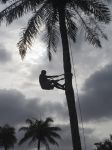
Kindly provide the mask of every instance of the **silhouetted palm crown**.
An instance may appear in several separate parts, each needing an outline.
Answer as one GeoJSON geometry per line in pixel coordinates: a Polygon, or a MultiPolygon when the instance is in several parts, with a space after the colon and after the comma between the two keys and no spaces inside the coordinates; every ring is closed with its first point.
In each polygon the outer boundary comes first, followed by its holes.
{"type": "Polygon", "coordinates": [[[17,140],[15,134],[15,129],[14,128],[9,126],[10,125],[5,125],[2,127],[0,127],[0,147],[4,147],[6,149],[13,148],[15,143],[17,142],[17,140]]]}
{"type": "Polygon", "coordinates": [[[86,40],[87,40],[91,43],[96,46],[101,47],[100,38],[100,37],[107,38],[105,34],[103,32],[99,27],[98,22],[109,23],[110,21],[110,12],[108,8],[105,3],[102,2],[102,0],[12,0],[14,1],[8,0],[1,0],[3,3],[11,1],[12,4],[1,12],[0,13],[0,20],[1,22],[5,20],[6,20],[7,24],[13,23],[12,22],[16,19],[17,19],[21,17],[29,12],[33,12],[31,17],[26,28],[24,28],[20,41],[18,43],[19,50],[22,57],[24,57],[26,53],[27,48],[30,48],[32,41],[39,31],[40,28],[44,23],[47,31],[45,38],[47,42],[47,46],[48,50],[49,58],[51,58],[51,50],[52,48],[55,52],[56,50],[56,46],[58,39],[60,23],[60,18],[59,16],[61,11],[64,11],[65,25],[66,23],[67,32],[68,36],[74,41],[76,40],[76,36],[77,30],[79,27],[79,25],[82,25],[85,30],[86,35],[85,33],[86,40]]]}
{"type": "Polygon", "coordinates": [[[21,132],[21,130],[25,132],[24,136],[20,141],[19,143],[20,145],[29,140],[29,144],[37,143],[38,140],[38,149],[40,149],[40,144],[46,145],[44,146],[48,149],[50,149],[49,147],[49,143],[53,145],[58,145],[57,141],[54,139],[60,139],[60,135],[57,132],[61,130],[59,127],[51,126],[51,122],[52,122],[54,121],[50,118],[48,118],[44,121],[40,120],[33,120],[27,119],[26,122],[27,122],[29,126],[28,127],[24,127],[20,128],[19,132],[20,130],[21,132]]]}

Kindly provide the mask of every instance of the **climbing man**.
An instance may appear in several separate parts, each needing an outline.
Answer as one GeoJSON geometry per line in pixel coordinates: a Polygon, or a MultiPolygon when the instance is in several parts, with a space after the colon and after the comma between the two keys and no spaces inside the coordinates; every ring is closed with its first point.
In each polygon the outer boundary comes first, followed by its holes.
{"type": "Polygon", "coordinates": [[[62,84],[58,83],[58,81],[66,79],[64,77],[60,79],[55,80],[53,79],[61,76],[64,76],[64,74],[59,75],[47,76],[46,74],[46,70],[42,70],[40,76],[39,77],[39,81],[42,89],[49,90],[54,89],[54,87],[58,88],[59,89],[65,90],[65,84],[61,85],[62,84]]]}

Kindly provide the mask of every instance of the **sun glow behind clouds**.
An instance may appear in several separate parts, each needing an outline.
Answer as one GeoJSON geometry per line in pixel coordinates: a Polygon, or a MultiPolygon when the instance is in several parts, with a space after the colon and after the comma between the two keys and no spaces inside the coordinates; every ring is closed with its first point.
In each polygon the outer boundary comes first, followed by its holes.
{"type": "Polygon", "coordinates": [[[39,40],[35,42],[35,43],[31,48],[31,50],[29,50],[25,58],[25,61],[32,64],[40,64],[46,56],[47,55],[46,48],[45,44],[42,42],[40,42],[39,40]]]}

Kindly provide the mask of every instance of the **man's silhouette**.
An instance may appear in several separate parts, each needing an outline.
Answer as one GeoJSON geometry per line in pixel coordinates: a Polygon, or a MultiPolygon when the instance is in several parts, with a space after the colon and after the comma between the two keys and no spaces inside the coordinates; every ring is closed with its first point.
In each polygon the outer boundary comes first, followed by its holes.
{"type": "Polygon", "coordinates": [[[63,80],[65,79],[63,78],[55,80],[53,79],[55,78],[63,75],[64,74],[60,75],[47,76],[46,74],[46,70],[42,70],[40,76],[39,77],[39,81],[42,89],[49,90],[54,89],[54,87],[58,88],[59,89],[65,90],[65,84],[62,85],[58,83],[58,81],[63,80]]]}

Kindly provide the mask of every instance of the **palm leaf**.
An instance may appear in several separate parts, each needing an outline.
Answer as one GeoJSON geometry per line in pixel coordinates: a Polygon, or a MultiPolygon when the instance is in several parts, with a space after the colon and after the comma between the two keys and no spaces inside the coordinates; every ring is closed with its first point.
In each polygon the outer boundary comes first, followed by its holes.
{"type": "Polygon", "coordinates": [[[100,26],[99,28],[99,25],[97,21],[94,19],[96,18],[90,17],[89,21],[90,19],[90,24],[92,27],[93,25],[97,33],[100,33],[98,34],[102,37],[100,38],[105,38],[103,39],[108,40],[107,36],[101,28],[100,26]]]}
{"type": "Polygon", "coordinates": [[[86,40],[87,40],[93,45],[97,47],[100,47],[101,49],[101,44],[98,33],[97,34],[95,30],[90,28],[91,27],[86,26],[85,29],[86,31],[85,36],[86,40]]]}
{"type": "Polygon", "coordinates": [[[55,131],[53,132],[54,131],[49,131],[51,136],[51,137],[55,137],[56,138],[61,139],[61,136],[57,133],[55,131]]]}
{"type": "Polygon", "coordinates": [[[46,147],[46,150],[50,150],[50,148],[47,140],[45,139],[43,139],[42,142],[46,147]]]}
{"type": "Polygon", "coordinates": [[[72,19],[73,16],[71,14],[67,9],[66,14],[66,20],[67,28],[67,32],[69,36],[73,41],[74,42],[76,42],[77,31],[78,29],[75,23],[72,19]]]}
{"type": "Polygon", "coordinates": [[[53,119],[49,117],[47,119],[46,117],[45,124],[50,124],[48,123],[53,122],[53,119]]]}
{"type": "Polygon", "coordinates": [[[12,23],[15,19],[17,19],[21,17],[25,14],[30,11],[35,11],[36,9],[36,8],[40,2],[40,0],[35,0],[37,1],[33,0],[23,0],[25,1],[21,0],[19,0],[15,2],[6,8],[4,10],[0,12],[0,22],[2,22],[5,18],[7,23],[8,24],[12,23]]]}
{"type": "Polygon", "coordinates": [[[28,127],[22,127],[18,130],[21,131],[27,131],[28,129],[28,127]]]}
{"type": "Polygon", "coordinates": [[[89,43],[97,47],[100,47],[101,49],[101,43],[99,37],[99,35],[96,31],[94,27],[93,28],[89,27],[89,26],[86,22],[81,15],[81,14],[76,8],[75,11],[82,23],[83,27],[85,30],[85,38],[88,42],[89,40],[89,43]]]}
{"type": "Polygon", "coordinates": [[[25,137],[21,139],[18,144],[21,145],[28,140],[29,140],[29,137],[25,137]]]}
{"type": "Polygon", "coordinates": [[[34,136],[30,139],[29,144],[30,145],[31,145],[35,142],[37,141],[37,137],[35,136],[34,136]]]}
{"type": "Polygon", "coordinates": [[[87,5],[91,12],[94,14],[95,18],[101,22],[108,23],[111,21],[110,12],[109,8],[101,1],[99,0],[92,0],[94,1],[90,0],[85,0],[87,1],[87,5]]]}
{"type": "Polygon", "coordinates": [[[50,5],[49,4],[49,9],[47,9],[46,22],[46,34],[44,38],[44,39],[47,43],[47,48],[49,60],[51,60],[52,56],[52,54],[51,56],[52,49],[55,53],[57,49],[58,38],[59,34],[57,28],[56,21],[57,23],[57,13],[55,9],[54,11],[50,5]]]}
{"type": "Polygon", "coordinates": [[[30,119],[26,119],[26,123],[30,125],[34,124],[32,123],[34,122],[30,119]]]}
{"type": "Polygon", "coordinates": [[[4,21],[5,18],[6,20],[6,17],[12,9],[16,8],[18,5],[22,3],[22,0],[19,0],[17,1],[6,8],[0,12],[0,24],[3,20],[4,21]]]}
{"type": "Polygon", "coordinates": [[[32,44],[32,41],[39,31],[39,30],[41,23],[41,14],[39,10],[35,13],[34,13],[33,17],[29,20],[27,27],[24,29],[23,29],[21,38],[17,45],[18,45],[20,54],[23,59],[25,55],[28,48],[30,48],[32,44]]]}
{"type": "Polygon", "coordinates": [[[71,3],[71,7],[74,7],[75,10],[77,6],[79,9],[83,9],[81,10],[88,15],[93,14],[95,18],[96,19],[101,22],[108,23],[109,23],[111,19],[110,12],[110,11],[106,4],[105,4],[100,0],[83,0],[79,1],[74,1],[71,3]]]}
{"type": "Polygon", "coordinates": [[[53,137],[49,136],[47,136],[47,139],[51,144],[59,146],[55,139],[53,137]]]}
{"type": "Polygon", "coordinates": [[[24,135],[24,137],[20,140],[18,144],[21,145],[25,142],[29,140],[31,137],[32,139],[33,132],[32,134],[32,130],[29,131],[29,129],[24,135]]]}
{"type": "Polygon", "coordinates": [[[51,131],[61,131],[61,128],[57,127],[49,127],[51,131]]]}

